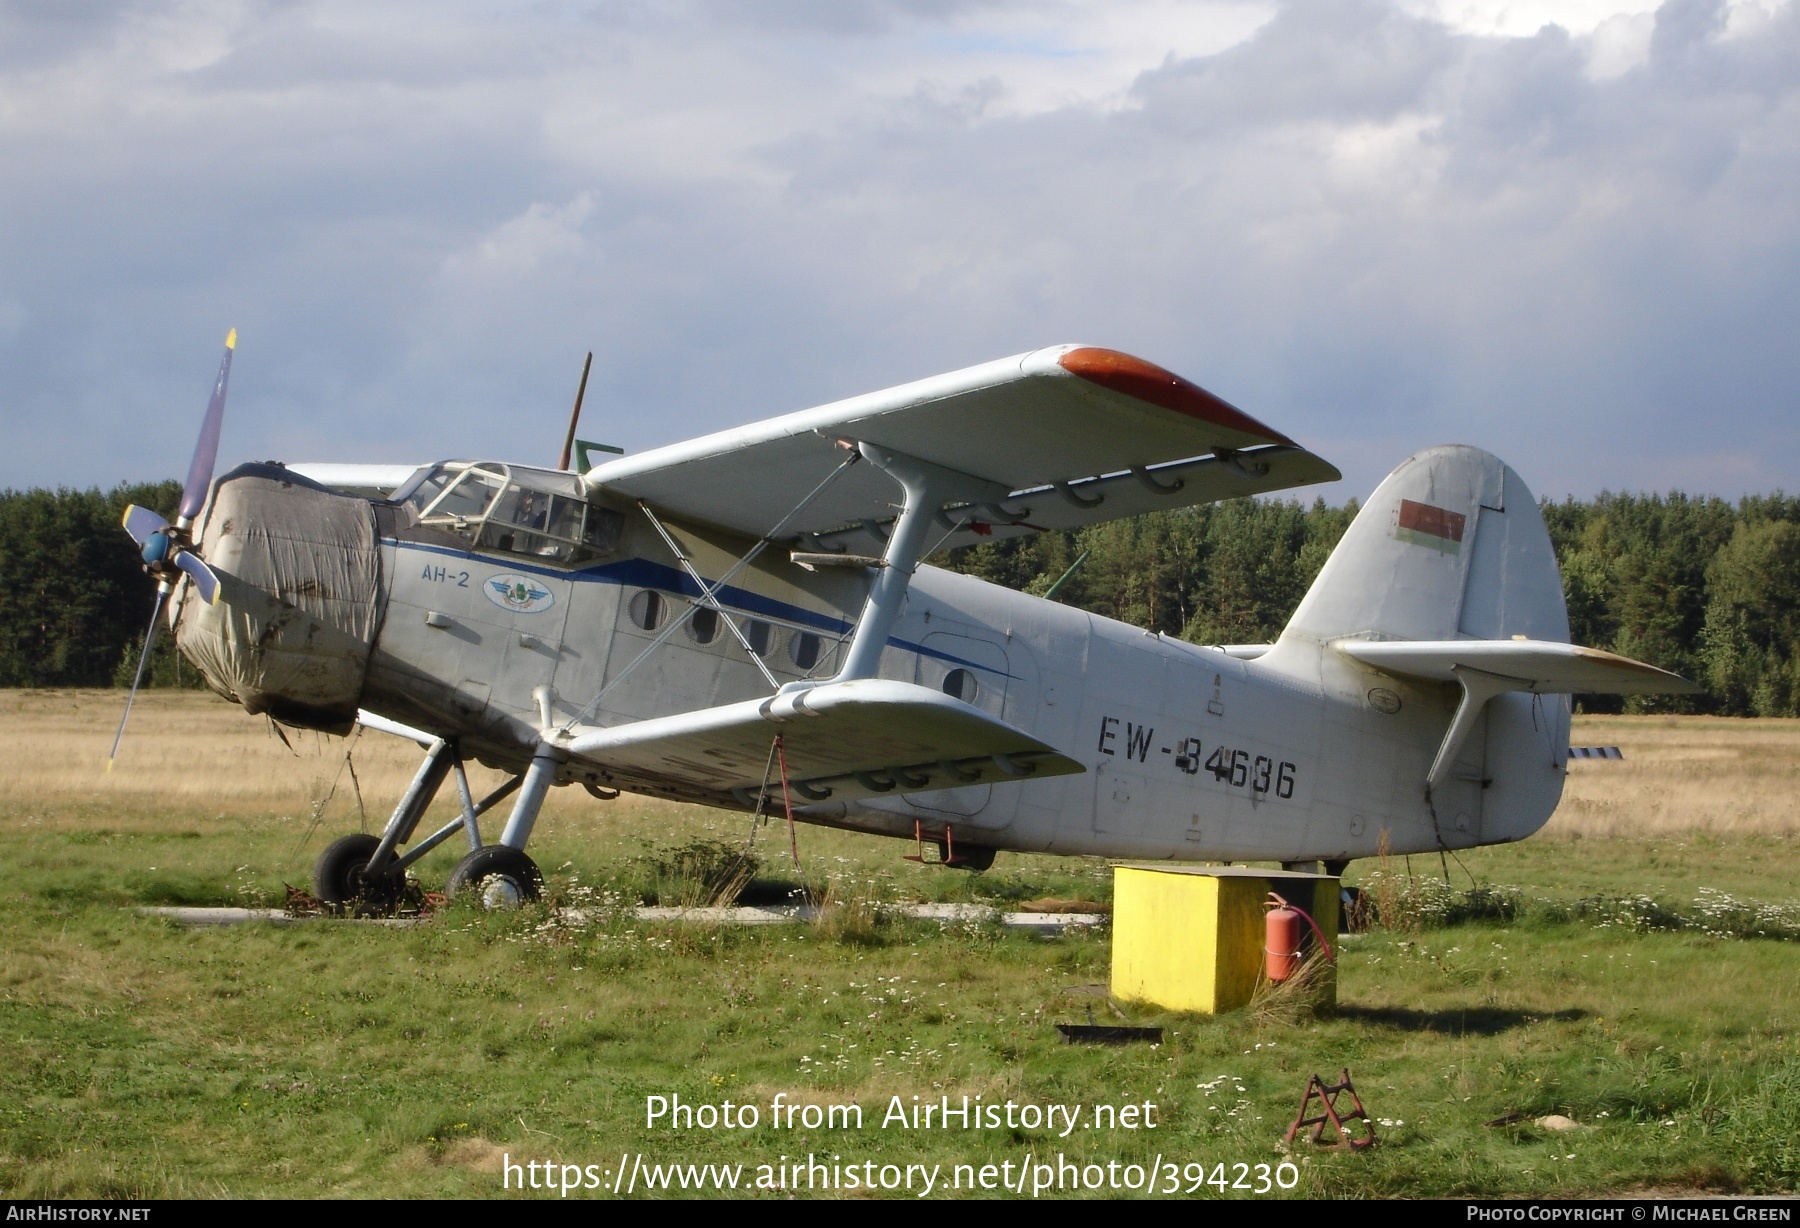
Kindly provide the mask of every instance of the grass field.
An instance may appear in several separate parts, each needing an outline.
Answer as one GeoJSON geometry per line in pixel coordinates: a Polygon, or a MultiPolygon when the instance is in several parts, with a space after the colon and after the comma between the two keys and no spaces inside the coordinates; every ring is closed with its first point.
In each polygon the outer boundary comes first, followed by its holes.
{"type": "MultiPolygon", "coordinates": [[[[912,866],[897,843],[801,828],[802,873],[785,866],[785,834],[771,826],[757,844],[767,873],[830,888],[835,905],[820,924],[737,929],[634,922],[624,907],[657,880],[657,849],[744,838],[739,816],[556,791],[532,847],[561,900],[584,905],[581,919],[548,907],[494,917],[456,908],[410,929],[331,921],[190,931],[135,912],[137,904],[276,904],[327,841],[361,821],[341,742],[304,735],[289,749],[240,710],[195,694],[147,694],[115,773],[102,773],[118,693],[0,692],[8,787],[0,808],[0,1191],[7,1196],[500,1195],[502,1157],[618,1170],[623,1154],[651,1163],[744,1164],[744,1187],[779,1157],[942,1166],[938,1194],[957,1164],[1176,1162],[1180,1185],[1218,1196],[1287,1159],[1296,1194],[1346,1196],[1793,1190],[1800,1181],[1800,826],[1800,722],[1601,717],[1577,721],[1576,741],[1622,745],[1625,763],[1576,763],[1564,805],[1545,832],[1521,845],[1463,854],[1445,888],[1436,858],[1388,865],[1391,927],[1344,942],[1335,1017],[1129,1015],[1168,1028],[1165,1044],[1114,1049],[1063,1046],[1053,1023],[1112,1020],[1105,932],[1046,939],[990,927],[899,921],[877,905],[902,899],[1108,899],[1111,875],[1099,861],[1007,856],[979,877],[912,866]],[[890,1100],[949,1096],[999,1104],[1155,1104],[1157,1128],[914,1130],[879,1125],[890,1100]],[[1276,1151],[1309,1074],[1350,1067],[1384,1141],[1360,1155],[1276,1151]],[[646,1127],[647,1096],[762,1106],[757,1129],[646,1127]],[[790,1101],[861,1105],[862,1130],[770,1126],[768,1105],[778,1093],[790,1101]],[[1562,1134],[1529,1123],[1555,1112],[1581,1124],[1562,1134]]],[[[415,766],[411,748],[367,736],[355,749],[355,778],[375,827],[415,766]]],[[[420,874],[434,888],[456,857],[445,848],[420,874]]]]}

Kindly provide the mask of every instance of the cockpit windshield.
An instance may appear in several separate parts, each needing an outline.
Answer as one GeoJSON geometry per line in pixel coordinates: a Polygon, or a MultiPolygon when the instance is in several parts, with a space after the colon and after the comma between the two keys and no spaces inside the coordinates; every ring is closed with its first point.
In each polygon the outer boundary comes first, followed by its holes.
{"type": "Polygon", "coordinates": [[[550,566],[582,566],[616,553],[623,528],[623,514],[586,501],[580,480],[565,473],[520,468],[498,463],[458,461],[438,465],[397,495],[397,501],[412,507],[422,523],[452,532],[468,540],[476,549],[525,557],[550,566]]]}

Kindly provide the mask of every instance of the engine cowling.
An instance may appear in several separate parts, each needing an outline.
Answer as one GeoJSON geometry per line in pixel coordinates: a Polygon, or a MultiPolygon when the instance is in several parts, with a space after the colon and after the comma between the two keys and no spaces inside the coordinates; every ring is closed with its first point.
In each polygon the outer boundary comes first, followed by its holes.
{"type": "Polygon", "coordinates": [[[200,552],[218,575],[221,589],[216,605],[185,600],[176,614],[176,645],[215,690],[253,713],[265,713],[289,725],[346,733],[356,717],[373,646],[386,604],[374,507],[364,498],[337,493],[276,465],[252,464],[236,468],[216,482],[197,534],[200,552]]]}

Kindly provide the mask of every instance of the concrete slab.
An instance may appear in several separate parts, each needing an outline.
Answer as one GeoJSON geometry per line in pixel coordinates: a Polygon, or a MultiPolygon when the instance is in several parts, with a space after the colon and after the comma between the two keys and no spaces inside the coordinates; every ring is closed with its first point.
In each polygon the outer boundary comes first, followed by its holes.
{"type": "Polygon", "coordinates": [[[182,924],[195,927],[236,925],[254,921],[260,921],[278,924],[290,924],[300,920],[278,909],[257,909],[214,907],[142,907],[137,910],[140,915],[167,918],[182,924]]]}
{"type": "MultiPolygon", "coordinates": [[[[936,921],[943,924],[998,921],[1003,927],[1049,934],[1106,924],[1107,914],[1002,912],[991,906],[969,903],[904,905],[896,911],[912,919],[936,921]]],[[[753,906],[683,908],[646,905],[633,910],[633,916],[639,921],[727,925],[764,925],[815,921],[820,913],[814,906],[761,905],[753,906]]],[[[222,907],[142,907],[136,910],[140,915],[166,918],[191,927],[229,926],[257,922],[288,925],[321,918],[290,916],[281,910],[222,907]]],[[[392,926],[419,925],[420,917],[398,918],[359,919],[362,923],[392,926]]],[[[580,910],[570,910],[563,915],[572,923],[579,924],[587,919],[580,910]]]]}
{"type": "Polygon", "coordinates": [[[658,906],[640,906],[632,911],[637,919],[647,921],[673,921],[708,924],[761,925],[815,920],[819,911],[811,906],[765,905],[757,906],[704,907],[685,908],[658,906]]]}

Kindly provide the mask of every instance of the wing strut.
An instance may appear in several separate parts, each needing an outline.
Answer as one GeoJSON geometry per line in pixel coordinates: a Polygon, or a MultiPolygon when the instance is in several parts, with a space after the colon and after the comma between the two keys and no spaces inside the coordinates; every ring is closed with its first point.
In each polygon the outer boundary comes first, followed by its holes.
{"type": "MultiPolygon", "coordinates": [[[[883,567],[877,570],[843,664],[833,683],[875,677],[890,631],[900,612],[911,579],[923,554],[926,536],[946,502],[1001,503],[1012,493],[1001,485],[865,442],[858,443],[859,454],[902,485],[906,503],[887,540],[883,567]]],[[[803,681],[789,684],[784,690],[809,688],[820,683],[803,681]]]]}
{"type": "Polygon", "coordinates": [[[717,613],[726,627],[738,641],[773,689],[779,689],[781,684],[761,657],[750,644],[741,627],[717,601],[714,593],[719,586],[709,586],[671,534],[647,504],[640,500],[638,505],[682,567],[695,582],[701,593],[700,602],[717,613]]]}
{"type": "Polygon", "coordinates": [[[792,859],[796,869],[801,869],[801,864],[797,850],[797,839],[790,781],[783,736],[778,733],[774,740],[774,749],[780,761],[784,806],[792,859]]]}
{"type": "MultiPolygon", "coordinates": [[[[721,591],[769,545],[781,536],[790,524],[848,469],[861,458],[854,450],[816,486],[713,585],[700,581],[702,599],[716,605],[716,593],[721,591]]],[[[555,732],[559,738],[568,738],[578,723],[595,713],[605,696],[627,678],[653,653],[686,624],[697,605],[690,605],[680,618],[675,619],[617,675],[603,686],[593,699],[555,732]]]]}

